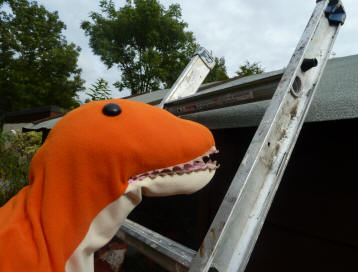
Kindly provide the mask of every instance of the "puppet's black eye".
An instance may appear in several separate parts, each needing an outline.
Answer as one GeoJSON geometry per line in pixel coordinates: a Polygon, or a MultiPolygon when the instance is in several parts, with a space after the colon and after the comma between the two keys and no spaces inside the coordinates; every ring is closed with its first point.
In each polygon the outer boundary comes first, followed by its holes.
{"type": "Polygon", "coordinates": [[[109,103],[104,106],[102,111],[103,113],[104,114],[108,116],[116,116],[120,114],[121,113],[121,109],[119,105],[115,103],[109,103]]]}

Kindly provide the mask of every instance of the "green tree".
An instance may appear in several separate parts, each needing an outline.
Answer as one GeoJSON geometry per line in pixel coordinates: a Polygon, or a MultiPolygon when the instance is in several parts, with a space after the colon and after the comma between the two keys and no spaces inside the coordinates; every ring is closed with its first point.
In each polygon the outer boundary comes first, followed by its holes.
{"type": "Polygon", "coordinates": [[[83,81],[80,77],[81,70],[76,66],[80,48],[72,43],[68,44],[61,32],[66,26],[59,19],[57,12],[49,12],[43,6],[39,6],[36,1],[18,0],[0,0],[0,116],[3,112],[48,105],[56,105],[66,108],[72,108],[78,105],[76,93],[83,89],[83,81]]]}
{"type": "Polygon", "coordinates": [[[12,133],[0,133],[0,207],[23,187],[28,184],[28,176],[30,163],[32,158],[41,145],[41,132],[29,132],[25,133],[16,132],[12,133]]]}
{"type": "Polygon", "coordinates": [[[192,32],[186,31],[187,25],[181,18],[181,10],[179,4],[171,5],[166,9],[156,0],[128,0],[124,6],[116,10],[112,0],[100,0],[101,13],[92,12],[90,16],[91,21],[84,21],[81,26],[89,38],[90,45],[94,53],[99,56],[109,69],[116,64],[122,73],[121,80],[114,84],[119,90],[128,89],[134,94],[138,94],[153,91],[163,87],[167,88],[172,85],[191,58],[197,46],[192,32]]]}
{"type": "Polygon", "coordinates": [[[205,83],[206,83],[225,80],[229,78],[227,74],[224,57],[219,58],[215,57],[215,60],[216,64],[212,70],[210,72],[206,78],[204,82],[205,83]]]}
{"type": "Polygon", "coordinates": [[[264,72],[264,70],[260,65],[258,62],[251,63],[248,61],[247,60],[244,64],[239,67],[239,71],[236,72],[236,73],[239,77],[243,77],[258,74],[260,74],[264,72]]]}
{"type": "Polygon", "coordinates": [[[89,88],[89,92],[86,92],[86,93],[90,98],[91,99],[86,99],[86,103],[91,101],[106,100],[111,99],[111,91],[108,86],[110,84],[102,78],[100,78],[93,84],[91,84],[92,88],[89,88]]]}

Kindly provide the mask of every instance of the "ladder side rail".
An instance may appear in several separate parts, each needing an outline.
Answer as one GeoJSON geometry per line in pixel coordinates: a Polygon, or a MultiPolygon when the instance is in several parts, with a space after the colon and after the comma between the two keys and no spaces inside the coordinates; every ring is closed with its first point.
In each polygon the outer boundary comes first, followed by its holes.
{"type": "Polygon", "coordinates": [[[144,226],[127,219],[121,227],[116,236],[123,240],[131,246],[169,271],[177,272],[188,271],[190,265],[196,253],[196,252],[170,239],[144,227],[144,226]]]}
{"type": "Polygon", "coordinates": [[[200,251],[194,259],[189,271],[231,272],[244,271],[261,229],[268,211],[301,128],[320,78],[322,74],[335,39],[339,29],[339,24],[333,24],[325,18],[325,11],[332,5],[341,4],[336,1],[321,0],[317,2],[314,12],[291,59],[275,93],[271,103],[266,112],[226,195],[204,240],[200,251]],[[302,63],[313,58],[317,59],[316,67],[304,72],[302,63]]]}
{"type": "Polygon", "coordinates": [[[199,47],[189,63],[185,68],[173,85],[170,90],[165,96],[158,107],[164,108],[165,104],[171,101],[191,95],[197,92],[200,86],[210,71],[215,65],[215,60],[207,50],[203,47],[199,47]]]}

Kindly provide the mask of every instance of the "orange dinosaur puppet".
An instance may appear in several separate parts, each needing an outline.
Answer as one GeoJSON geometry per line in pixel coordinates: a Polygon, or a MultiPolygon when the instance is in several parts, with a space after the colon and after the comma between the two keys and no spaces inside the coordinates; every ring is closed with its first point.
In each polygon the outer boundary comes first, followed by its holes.
{"type": "Polygon", "coordinates": [[[15,272],[21,271],[32,272],[93,272],[93,253],[106,244],[115,234],[127,216],[136,205],[140,203],[142,194],[150,196],[160,196],[176,194],[187,194],[198,190],[207,184],[214,174],[217,164],[211,160],[204,162],[203,157],[217,152],[213,138],[209,130],[199,124],[178,118],[171,114],[156,107],[132,101],[116,99],[115,100],[92,102],[82,106],[65,115],[55,126],[42,146],[32,160],[30,170],[30,185],[24,188],[4,206],[0,210],[0,272],[15,272]]]}

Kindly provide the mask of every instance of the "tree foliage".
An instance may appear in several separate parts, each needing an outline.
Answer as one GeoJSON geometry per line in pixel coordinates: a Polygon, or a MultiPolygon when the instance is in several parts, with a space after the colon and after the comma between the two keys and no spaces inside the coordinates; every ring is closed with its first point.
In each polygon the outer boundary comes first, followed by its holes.
{"type": "Polygon", "coordinates": [[[91,99],[86,99],[86,103],[91,101],[106,100],[111,99],[111,91],[109,88],[109,83],[105,80],[102,78],[98,78],[100,79],[97,79],[96,83],[90,85],[93,87],[89,88],[89,92],[86,92],[86,93],[90,98],[91,99]]]}
{"type": "Polygon", "coordinates": [[[6,111],[11,111],[47,105],[57,105],[66,108],[71,108],[77,105],[77,92],[83,89],[83,81],[80,77],[81,70],[77,67],[77,60],[80,49],[72,43],[68,44],[61,33],[65,26],[59,19],[57,12],[49,12],[43,6],[39,6],[36,1],[18,0],[0,0],[0,114],[6,111]]]}
{"type": "Polygon", "coordinates": [[[218,58],[219,57],[215,57],[215,61],[216,65],[214,67],[210,72],[206,78],[204,82],[205,83],[206,83],[225,80],[229,78],[227,74],[224,57],[218,58]]]}
{"type": "Polygon", "coordinates": [[[264,72],[264,70],[260,65],[258,62],[255,62],[251,63],[248,61],[247,60],[244,64],[239,67],[239,71],[236,72],[236,74],[240,77],[250,76],[251,75],[260,74],[264,72]]]}
{"type": "Polygon", "coordinates": [[[13,132],[8,133],[0,133],[0,206],[1,206],[24,186],[28,184],[28,176],[30,163],[32,158],[40,146],[41,144],[41,133],[37,132],[29,132],[25,133],[13,132]]]}
{"type": "Polygon", "coordinates": [[[94,53],[99,56],[108,68],[117,65],[122,72],[121,81],[116,82],[115,86],[120,90],[128,88],[133,94],[137,94],[156,90],[162,87],[170,87],[175,81],[190,59],[197,46],[192,32],[186,31],[187,25],[181,18],[181,10],[179,4],[171,5],[166,9],[156,0],[127,0],[126,4],[117,10],[111,0],[101,0],[100,5],[102,13],[92,12],[90,16],[92,22],[84,21],[81,26],[90,39],[90,45],[94,53]]]}

